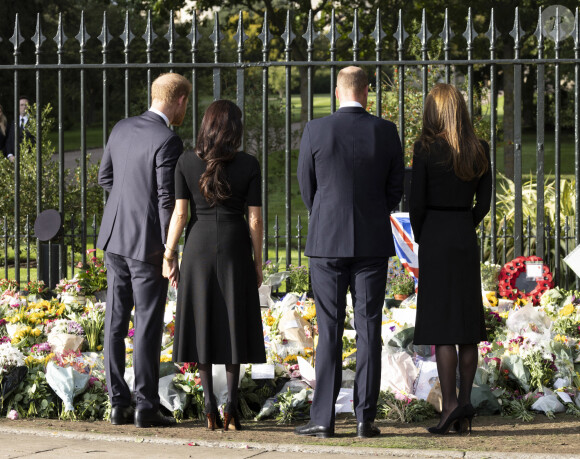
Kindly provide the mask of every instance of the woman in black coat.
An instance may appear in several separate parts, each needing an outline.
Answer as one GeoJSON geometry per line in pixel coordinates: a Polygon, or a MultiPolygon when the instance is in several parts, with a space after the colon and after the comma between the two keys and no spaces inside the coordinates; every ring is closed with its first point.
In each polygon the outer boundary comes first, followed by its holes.
{"type": "Polygon", "coordinates": [[[438,425],[428,429],[432,433],[446,434],[452,425],[461,430],[469,423],[469,431],[475,411],[470,401],[472,386],[478,362],[477,343],[486,339],[481,290],[480,269],[476,228],[489,211],[491,199],[491,178],[489,148],[485,141],[477,139],[462,95],[453,85],[437,84],[428,95],[425,102],[422,133],[414,147],[410,208],[410,218],[415,240],[419,245],[419,277],[417,315],[414,339],[415,344],[436,345],[436,358],[443,401],[441,417],[438,425]],[[456,395],[456,369],[459,361],[460,393],[456,395]]]}

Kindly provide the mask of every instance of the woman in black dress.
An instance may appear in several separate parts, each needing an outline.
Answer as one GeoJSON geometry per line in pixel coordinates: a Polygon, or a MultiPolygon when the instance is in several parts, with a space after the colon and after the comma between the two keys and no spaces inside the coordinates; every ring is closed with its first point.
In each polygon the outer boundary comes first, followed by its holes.
{"type": "Polygon", "coordinates": [[[419,245],[419,277],[417,314],[413,344],[428,344],[436,346],[436,359],[443,401],[440,423],[428,430],[432,433],[446,434],[451,426],[463,430],[463,419],[469,420],[469,431],[475,411],[470,401],[472,385],[478,362],[477,343],[486,339],[481,290],[480,270],[476,228],[490,209],[491,193],[491,179],[488,143],[476,138],[463,96],[453,85],[437,84],[427,96],[424,108],[422,133],[414,148],[410,205],[410,218],[415,240],[419,245]],[[459,360],[460,393],[456,395],[456,369],[459,360]]]}
{"type": "Polygon", "coordinates": [[[241,111],[233,102],[218,99],[209,106],[203,118],[194,152],[186,152],[179,158],[175,172],[175,190],[176,204],[169,228],[164,259],[164,275],[169,278],[174,286],[179,282],[174,339],[173,360],[177,362],[197,362],[204,394],[207,425],[211,430],[221,426],[216,400],[212,390],[212,364],[226,364],[228,399],[224,412],[224,430],[241,428],[237,412],[240,363],[260,363],[266,361],[258,291],[262,281],[262,257],[261,250],[263,227],[261,212],[261,175],[258,161],[251,155],[239,151],[243,132],[241,111]],[[189,205],[192,212],[187,227],[181,265],[178,269],[175,250],[187,219],[189,205]],[[244,218],[247,206],[248,221],[244,218]]]}

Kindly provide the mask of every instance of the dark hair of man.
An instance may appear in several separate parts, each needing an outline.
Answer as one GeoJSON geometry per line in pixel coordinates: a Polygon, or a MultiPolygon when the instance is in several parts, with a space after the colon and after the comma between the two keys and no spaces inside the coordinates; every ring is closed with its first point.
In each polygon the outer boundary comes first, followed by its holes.
{"type": "Polygon", "coordinates": [[[339,71],[337,78],[337,86],[342,90],[358,95],[362,94],[368,85],[368,78],[366,72],[362,68],[358,67],[350,66],[339,71]]]}
{"type": "Polygon", "coordinates": [[[424,149],[429,152],[429,146],[438,139],[444,140],[448,145],[452,153],[451,158],[455,174],[463,181],[469,181],[482,176],[487,170],[489,166],[482,144],[476,136],[463,95],[454,85],[440,83],[435,85],[426,98],[424,107],[422,132],[419,139],[424,149]]]}
{"type": "Polygon", "coordinates": [[[230,188],[225,175],[225,165],[234,158],[240,146],[243,132],[242,117],[241,111],[237,105],[227,100],[218,100],[211,103],[204,115],[198,135],[195,151],[199,158],[206,162],[206,169],[199,181],[199,187],[203,196],[212,207],[226,200],[230,195],[230,188]]]}

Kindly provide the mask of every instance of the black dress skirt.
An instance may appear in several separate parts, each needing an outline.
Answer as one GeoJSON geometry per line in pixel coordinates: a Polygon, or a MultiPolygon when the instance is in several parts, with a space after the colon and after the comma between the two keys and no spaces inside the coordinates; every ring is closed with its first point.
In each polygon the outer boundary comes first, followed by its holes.
{"type": "Polygon", "coordinates": [[[265,352],[256,274],[252,256],[252,248],[248,225],[244,216],[246,206],[261,206],[261,177],[259,164],[255,158],[240,151],[226,167],[226,175],[231,191],[231,197],[221,204],[211,208],[200,193],[198,184],[200,176],[205,170],[205,164],[194,152],[183,154],[178,162],[175,173],[176,199],[188,199],[191,205],[190,216],[180,268],[180,279],[178,287],[173,356],[173,360],[178,362],[221,363],[265,363],[265,352]]]}
{"type": "MultiPolygon", "coordinates": [[[[480,178],[467,182],[461,180],[455,175],[451,161],[450,150],[445,141],[438,141],[430,146],[429,151],[425,151],[418,142],[415,146],[410,203],[410,217],[415,240],[419,245],[419,276],[417,313],[414,337],[414,344],[444,345],[459,344],[471,344],[487,340],[481,291],[479,251],[476,234],[476,228],[489,210],[491,198],[491,174],[489,170],[480,178]]],[[[485,142],[485,152],[489,159],[489,149],[485,142]]]]}

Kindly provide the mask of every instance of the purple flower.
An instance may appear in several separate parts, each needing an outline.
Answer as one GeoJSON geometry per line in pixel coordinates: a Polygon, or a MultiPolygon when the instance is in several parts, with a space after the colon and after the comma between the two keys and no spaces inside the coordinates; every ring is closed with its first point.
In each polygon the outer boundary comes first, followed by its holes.
{"type": "Polygon", "coordinates": [[[47,342],[33,345],[31,348],[31,352],[36,353],[48,353],[52,351],[51,345],[47,342]]]}
{"type": "Polygon", "coordinates": [[[134,328],[130,329],[128,332],[128,336],[129,338],[133,338],[134,334],[134,328]]]}
{"type": "Polygon", "coordinates": [[[6,343],[10,343],[11,341],[11,339],[7,336],[4,336],[0,337],[0,344],[6,343]]]}
{"type": "Polygon", "coordinates": [[[396,327],[395,326],[391,326],[390,329],[391,331],[395,331],[396,327]]]}
{"type": "Polygon", "coordinates": [[[6,324],[7,323],[6,319],[0,319],[0,326],[2,326],[6,324]]]}
{"type": "Polygon", "coordinates": [[[84,330],[81,325],[76,322],[72,321],[69,321],[67,329],[67,333],[71,334],[82,335],[84,334],[84,330]]]}

